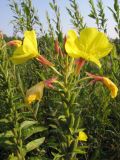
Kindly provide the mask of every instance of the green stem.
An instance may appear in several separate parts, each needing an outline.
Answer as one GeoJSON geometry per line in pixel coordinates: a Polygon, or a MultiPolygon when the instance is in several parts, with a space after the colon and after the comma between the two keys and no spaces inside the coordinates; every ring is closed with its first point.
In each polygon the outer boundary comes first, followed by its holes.
{"type": "Polygon", "coordinates": [[[56,73],[58,74],[56,75],[62,76],[62,74],[58,71],[57,70],[55,67],[51,66],[49,67],[56,73]]]}

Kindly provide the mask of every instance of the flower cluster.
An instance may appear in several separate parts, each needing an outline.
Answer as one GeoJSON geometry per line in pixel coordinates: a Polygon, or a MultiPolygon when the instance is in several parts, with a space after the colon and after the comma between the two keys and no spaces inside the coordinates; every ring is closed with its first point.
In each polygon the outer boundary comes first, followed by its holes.
{"type": "MultiPolygon", "coordinates": [[[[101,67],[100,59],[104,57],[109,54],[113,47],[113,46],[109,41],[105,34],[99,31],[95,28],[85,28],[80,32],[80,36],[78,36],[74,30],[69,30],[66,39],[65,44],[65,48],[67,53],[70,57],[77,58],[76,63],[76,73],[79,74],[80,70],[87,60],[95,63],[96,64],[100,67],[101,67]]],[[[30,59],[35,58],[41,63],[48,66],[52,66],[54,65],[43,56],[38,53],[37,40],[36,35],[34,30],[31,31],[26,31],[24,34],[24,38],[23,42],[19,40],[14,40],[7,43],[8,46],[15,46],[17,47],[12,56],[10,59],[15,64],[20,64],[25,62],[29,60],[30,59]]],[[[43,95],[43,91],[45,86],[45,82],[40,82],[27,91],[26,96],[26,101],[30,104],[32,101],[37,100],[41,100],[41,99],[43,95]]],[[[102,77],[93,75],[89,73],[88,75],[96,81],[100,81],[109,89],[111,93],[111,97],[114,98],[117,96],[118,89],[116,85],[109,79],[106,77],[102,77]]],[[[59,50],[58,45],[58,41],[55,41],[55,48],[57,52],[59,50]]]]}

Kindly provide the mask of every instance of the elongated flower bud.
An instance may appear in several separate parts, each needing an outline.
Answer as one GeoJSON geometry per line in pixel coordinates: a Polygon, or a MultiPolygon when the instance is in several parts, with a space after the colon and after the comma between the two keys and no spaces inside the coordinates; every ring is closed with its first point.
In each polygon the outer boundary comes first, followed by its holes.
{"type": "Polygon", "coordinates": [[[110,91],[111,97],[114,98],[117,96],[118,90],[117,86],[112,82],[109,78],[95,75],[90,73],[87,73],[88,76],[94,79],[94,83],[96,81],[101,81],[110,91]]]}
{"type": "Polygon", "coordinates": [[[45,56],[40,55],[36,58],[41,64],[46,65],[50,67],[50,66],[54,66],[54,64],[53,64],[44,57],[45,56]]]}
{"type": "Polygon", "coordinates": [[[22,45],[22,41],[18,40],[11,40],[13,41],[9,41],[7,44],[8,46],[12,46],[19,47],[22,45]]]}
{"type": "Polygon", "coordinates": [[[105,77],[103,77],[103,82],[106,87],[110,90],[111,97],[114,98],[117,96],[118,89],[116,85],[109,79],[105,77]]]}
{"type": "Polygon", "coordinates": [[[56,82],[57,80],[56,76],[55,78],[51,78],[47,80],[44,81],[45,87],[52,88],[53,90],[54,86],[52,84],[56,82]]]}
{"type": "Polygon", "coordinates": [[[76,74],[78,75],[79,74],[81,69],[84,65],[85,64],[85,60],[81,58],[80,58],[75,61],[76,67],[76,74]]]}
{"type": "Polygon", "coordinates": [[[3,39],[3,34],[1,30],[0,33],[0,39],[3,39]]]}
{"type": "Polygon", "coordinates": [[[54,45],[55,52],[59,54],[59,43],[57,39],[56,38],[54,45]]]}

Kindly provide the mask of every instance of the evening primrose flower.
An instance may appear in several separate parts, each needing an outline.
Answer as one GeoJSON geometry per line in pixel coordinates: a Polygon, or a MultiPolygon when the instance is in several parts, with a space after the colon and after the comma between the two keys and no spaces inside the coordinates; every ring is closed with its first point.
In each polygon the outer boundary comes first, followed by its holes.
{"type": "Polygon", "coordinates": [[[81,141],[87,141],[88,137],[85,132],[81,131],[80,131],[78,136],[78,140],[81,141]]]}
{"type": "Polygon", "coordinates": [[[91,61],[98,65],[100,68],[101,66],[100,62],[99,60],[103,57],[104,57],[109,54],[110,51],[112,50],[113,46],[108,40],[108,39],[105,34],[99,31],[95,28],[85,28],[80,32],[80,36],[79,38],[74,30],[69,30],[68,33],[67,39],[65,45],[66,52],[67,52],[70,57],[77,58],[82,58],[88,61],[91,61]]]}
{"type": "Polygon", "coordinates": [[[88,76],[92,78],[94,78],[95,83],[96,81],[100,81],[110,90],[110,94],[112,98],[115,98],[117,96],[118,90],[117,86],[112,82],[109,78],[95,75],[90,73],[87,73],[88,76]]]}
{"type": "Polygon", "coordinates": [[[30,31],[26,31],[24,34],[24,37],[23,44],[18,47],[14,52],[12,58],[11,56],[11,61],[15,64],[19,64],[23,63],[32,58],[39,56],[38,50],[37,47],[37,42],[36,35],[34,30],[30,31]]]}
{"type": "Polygon", "coordinates": [[[43,81],[40,82],[32,87],[28,90],[27,90],[26,94],[25,101],[27,104],[31,104],[32,102],[37,101],[35,100],[41,101],[42,97],[43,97],[43,93],[45,85],[43,81]]]}
{"type": "Polygon", "coordinates": [[[41,101],[41,100],[43,96],[44,89],[45,87],[48,88],[52,88],[53,90],[54,86],[51,84],[56,83],[57,78],[50,78],[50,79],[42,81],[33,86],[29,89],[27,90],[25,98],[25,102],[28,104],[30,104],[35,101],[41,101]]]}

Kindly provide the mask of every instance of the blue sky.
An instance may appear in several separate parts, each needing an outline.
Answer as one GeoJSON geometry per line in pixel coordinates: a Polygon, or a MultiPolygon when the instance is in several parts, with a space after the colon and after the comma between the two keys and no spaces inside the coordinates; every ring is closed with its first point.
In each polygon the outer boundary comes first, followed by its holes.
{"type": "MultiPolygon", "coordinates": [[[[0,0],[0,30],[4,32],[5,34],[12,35],[13,33],[12,23],[11,25],[10,22],[12,19],[13,14],[12,13],[10,9],[8,4],[8,0],[0,0]]],[[[47,29],[47,24],[45,16],[46,14],[46,12],[47,10],[51,18],[54,18],[54,14],[50,7],[49,6],[49,2],[52,0],[33,0],[33,4],[38,11],[38,14],[42,23],[43,23],[44,28],[47,29]]],[[[62,29],[65,34],[69,29],[73,29],[73,27],[70,21],[69,16],[67,13],[66,8],[67,7],[69,7],[69,0],[56,0],[60,8],[61,14],[61,19],[62,29]]],[[[113,6],[113,0],[103,0],[105,9],[106,16],[108,20],[107,24],[108,28],[108,35],[111,37],[116,37],[116,32],[115,34],[114,28],[115,24],[111,13],[107,7],[109,6],[113,6]]],[[[94,20],[88,17],[88,15],[90,11],[90,7],[88,1],[89,0],[77,0],[79,7],[80,11],[84,18],[84,20],[87,24],[87,26],[92,27],[96,27],[95,23],[94,25],[94,20]]],[[[96,2],[97,2],[97,0],[93,0],[96,2]]]]}

